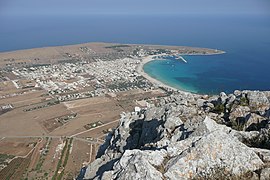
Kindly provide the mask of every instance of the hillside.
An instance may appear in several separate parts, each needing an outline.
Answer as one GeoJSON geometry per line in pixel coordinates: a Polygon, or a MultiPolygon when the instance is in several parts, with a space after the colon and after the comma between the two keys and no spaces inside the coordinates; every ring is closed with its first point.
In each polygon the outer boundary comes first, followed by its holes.
{"type": "Polygon", "coordinates": [[[96,160],[87,167],[85,175],[85,179],[189,179],[270,179],[270,123],[269,119],[270,113],[270,92],[248,91],[237,91],[227,96],[224,92],[217,96],[197,95],[179,92],[171,95],[169,97],[161,98],[159,102],[146,110],[122,114],[119,125],[112,134],[109,135],[105,144],[100,149],[96,160]]]}

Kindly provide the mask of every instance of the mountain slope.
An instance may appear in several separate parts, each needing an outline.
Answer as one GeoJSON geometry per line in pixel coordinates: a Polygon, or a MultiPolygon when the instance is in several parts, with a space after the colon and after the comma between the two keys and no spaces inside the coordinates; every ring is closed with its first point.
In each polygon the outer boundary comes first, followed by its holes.
{"type": "Polygon", "coordinates": [[[201,179],[270,179],[270,123],[269,119],[270,111],[270,104],[269,102],[270,92],[248,91],[235,91],[234,94],[227,95],[223,92],[218,96],[205,96],[179,92],[167,97],[161,99],[157,105],[137,113],[134,112],[122,114],[119,126],[108,138],[106,142],[100,149],[96,160],[89,165],[86,170],[85,179],[201,179]]]}

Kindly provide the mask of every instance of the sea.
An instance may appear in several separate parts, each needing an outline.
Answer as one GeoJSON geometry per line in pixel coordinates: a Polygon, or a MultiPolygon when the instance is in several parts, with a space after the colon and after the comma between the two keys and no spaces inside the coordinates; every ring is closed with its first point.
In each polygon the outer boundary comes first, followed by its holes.
{"type": "Polygon", "coordinates": [[[48,15],[32,16],[0,16],[0,52],[10,51],[40,47],[57,46],[83,43],[88,42],[106,42],[125,43],[148,44],[173,45],[211,48],[225,51],[226,54],[205,56],[183,56],[187,61],[187,63],[173,57],[164,57],[160,60],[151,61],[144,66],[144,71],[153,77],[164,83],[182,90],[196,93],[211,94],[216,94],[222,91],[230,93],[237,89],[240,90],[270,90],[270,15],[264,15],[182,15],[78,15],[68,16],[64,15],[52,16],[48,15]]]}

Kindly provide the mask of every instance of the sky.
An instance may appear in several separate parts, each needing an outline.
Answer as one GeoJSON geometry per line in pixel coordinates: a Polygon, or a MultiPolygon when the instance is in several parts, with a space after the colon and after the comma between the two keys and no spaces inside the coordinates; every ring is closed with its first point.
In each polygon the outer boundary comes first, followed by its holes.
{"type": "Polygon", "coordinates": [[[165,14],[208,14],[212,15],[225,14],[229,15],[236,14],[270,14],[270,0],[0,0],[0,16],[9,15],[54,15],[99,14],[122,14],[126,15],[165,14]]]}

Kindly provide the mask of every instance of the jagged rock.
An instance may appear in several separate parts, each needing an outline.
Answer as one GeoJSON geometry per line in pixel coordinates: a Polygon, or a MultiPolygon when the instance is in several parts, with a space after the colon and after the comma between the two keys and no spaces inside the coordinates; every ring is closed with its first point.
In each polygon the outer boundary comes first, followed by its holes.
{"type": "Polygon", "coordinates": [[[261,105],[269,105],[269,101],[264,92],[256,91],[248,91],[247,93],[247,97],[249,100],[250,105],[255,107],[261,105]]]}
{"type": "Polygon", "coordinates": [[[127,113],[129,114],[122,114],[122,116],[120,120],[120,124],[119,128],[116,129],[111,139],[110,145],[111,143],[110,149],[113,149],[122,153],[127,149],[133,149],[138,147],[141,136],[142,127],[144,122],[144,119],[139,119],[144,116],[130,114],[132,113],[127,113]]]}
{"type": "Polygon", "coordinates": [[[212,109],[215,107],[214,104],[213,104],[209,102],[206,104],[206,106],[211,108],[212,109]]]}
{"type": "Polygon", "coordinates": [[[214,119],[218,122],[222,122],[223,121],[222,117],[221,119],[218,118],[220,118],[219,114],[213,113],[212,114],[211,112],[207,114],[209,118],[214,119]]]}
{"type": "Polygon", "coordinates": [[[270,91],[263,91],[263,92],[268,99],[270,99],[270,91]]]}
{"type": "Polygon", "coordinates": [[[106,144],[97,159],[88,166],[85,176],[86,179],[190,179],[222,179],[225,177],[229,179],[256,179],[268,176],[266,170],[270,165],[270,151],[262,148],[270,149],[270,124],[269,119],[270,111],[269,102],[270,92],[265,94],[260,92],[248,91],[235,91],[235,93],[227,95],[223,92],[218,96],[204,96],[181,92],[162,98],[157,108],[154,106],[139,113],[124,113],[121,117],[119,127],[115,129],[111,136],[107,138],[106,144]]]}
{"type": "Polygon", "coordinates": [[[268,109],[269,109],[269,101],[268,99],[264,93],[259,91],[248,91],[247,93],[247,97],[249,101],[249,104],[252,109],[257,111],[262,112],[268,109]]]}
{"type": "Polygon", "coordinates": [[[153,119],[160,119],[165,113],[165,108],[161,107],[161,108],[154,107],[152,108],[151,108],[146,111],[145,118],[144,120],[147,121],[151,121],[153,119]]]}
{"type": "Polygon", "coordinates": [[[227,110],[228,109],[232,107],[232,105],[236,99],[236,96],[232,94],[231,93],[228,97],[226,105],[227,110]]]}
{"type": "Polygon", "coordinates": [[[262,160],[262,161],[266,163],[270,163],[270,150],[265,149],[253,148],[253,149],[258,155],[262,160]]]}
{"type": "MultiPolygon", "coordinates": [[[[184,150],[177,156],[173,158],[168,162],[167,166],[167,170],[164,176],[168,179],[187,179],[210,178],[217,175],[220,176],[224,176],[228,175],[231,176],[238,177],[242,176],[246,174],[250,171],[254,171],[260,169],[264,164],[255,152],[239,141],[220,129],[213,129],[215,124],[208,118],[205,119],[205,125],[210,132],[196,140],[191,143],[190,144],[190,140],[183,140],[185,141],[189,141],[188,143],[182,141],[181,146],[184,150]]],[[[170,154],[176,155],[172,153],[170,148],[170,154]]]]}
{"type": "Polygon", "coordinates": [[[182,140],[186,138],[184,132],[182,131],[182,127],[178,127],[174,132],[174,133],[171,138],[170,141],[171,142],[176,142],[180,140],[182,140]]]}
{"type": "MultiPolygon", "coordinates": [[[[113,171],[107,171],[105,172],[104,172],[101,178],[101,180],[112,180],[113,178],[113,171]]],[[[95,178],[95,179],[99,179],[97,178],[99,177],[95,178]]]]}
{"type": "Polygon", "coordinates": [[[167,107],[165,115],[169,117],[169,116],[174,117],[179,117],[180,113],[179,111],[178,113],[178,106],[172,104],[168,107],[167,107]]]}
{"type": "Polygon", "coordinates": [[[237,106],[236,108],[232,109],[232,110],[229,117],[230,120],[235,120],[237,118],[245,118],[250,112],[250,108],[247,106],[237,106]]]}
{"type": "Polygon", "coordinates": [[[167,150],[168,156],[173,157],[177,156],[178,155],[182,154],[182,152],[187,151],[191,146],[192,148],[192,144],[197,141],[202,137],[200,136],[195,136],[197,137],[192,137],[185,140],[179,141],[174,143],[170,143],[167,148],[167,150]]]}
{"type": "Polygon", "coordinates": [[[237,90],[235,90],[234,93],[235,96],[239,96],[243,93],[241,91],[237,90]]]}
{"type": "Polygon", "coordinates": [[[269,180],[270,178],[270,168],[264,168],[266,169],[262,169],[260,175],[260,180],[269,180]]]}
{"type": "Polygon", "coordinates": [[[88,179],[93,179],[97,174],[99,167],[100,167],[106,163],[105,161],[104,161],[100,158],[99,158],[95,160],[90,164],[89,164],[86,170],[85,177],[83,178],[88,179]]]}
{"type": "Polygon", "coordinates": [[[270,118],[270,109],[266,110],[265,114],[263,114],[264,117],[268,119],[270,118]]]}
{"type": "Polygon", "coordinates": [[[119,159],[120,155],[111,154],[107,154],[105,155],[104,155],[100,158],[98,158],[89,165],[88,166],[86,170],[85,177],[85,179],[94,179],[95,177],[99,177],[101,175],[105,172],[111,170],[113,166],[115,161],[116,162],[119,159]]]}
{"type": "Polygon", "coordinates": [[[220,98],[220,102],[221,104],[225,104],[228,97],[227,97],[226,93],[222,92],[220,94],[219,100],[220,98]]]}
{"type": "Polygon", "coordinates": [[[198,107],[203,107],[205,104],[206,100],[202,99],[198,99],[196,104],[197,104],[198,107]]]}
{"type": "Polygon", "coordinates": [[[262,117],[256,114],[252,113],[251,113],[246,117],[246,121],[245,125],[244,130],[249,131],[253,131],[257,130],[257,131],[266,126],[266,123],[267,123],[265,119],[262,117]],[[265,123],[263,123],[264,121],[265,123]]]}
{"type": "Polygon", "coordinates": [[[113,179],[125,180],[129,179],[136,180],[146,179],[153,180],[161,180],[164,178],[163,177],[162,173],[157,170],[154,166],[160,166],[163,161],[163,156],[164,156],[163,152],[155,151],[150,151],[130,150],[126,150],[121,159],[116,163],[115,164],[113,170],[114,172],[113,179]]]}
{"type": "MultiPolygon", "coordinates": [[[[163,130],[160,126],[163,125],[164,127],[164,121],[166,117],[165,109],[163,108],[152,108],[148,111],[150,112],[146,112],[146,117],[144,121],[142,122],[140,138],[139,141],[139,145],[142,146],[149,143],[154,143],[160,140],[161,139],[160,134],[161,134],[163,130]]],[[[171,124],[172,126],[172,123],[168,123],[171,124]]]]}
{"type": "Polygon", "coordinates": [[[171,132],[173,130],[178,126],[182,125],[183,123],[179,117],[168,117],[165,122],[164,125],[164,126],[167,130],[171,132]]]}
{"type": "Polygon", "coordinates": [[[220,99],[219,101],[220,97],[218,96],[213,96],[209,98],[208,101],[210,103],[214,105],[214,108],[215,106],[220,104],[220,99]]]}
{"type": "MultiPolygon", "coordinates": [[[[208,117],[206,117],[204,121],[205,122],[201,124],[192,135],[200,136],[207,133],[214,131],[219,131],[224,132],[228,134],[230,134],[230,136],[235,138],[241,142],[244,143],[250,142],[256,139],[260,136],[260,132],[256,131],[247,132],[243,131],[238,131],[226,126],[227,125],[222,125],[218,124],[214,121],[208,117]]],[[[249,145],[252,143],[248,143],[249,145]]]]}
{"type": "Polygon", "coordinates": [[[247,106],[238,106],[232,109],[230,115],[229,113],[229,118],[233,128],[239,130],[243,130],[246,122],[246,118],[250,113],[250,108],[247,106]]]}

